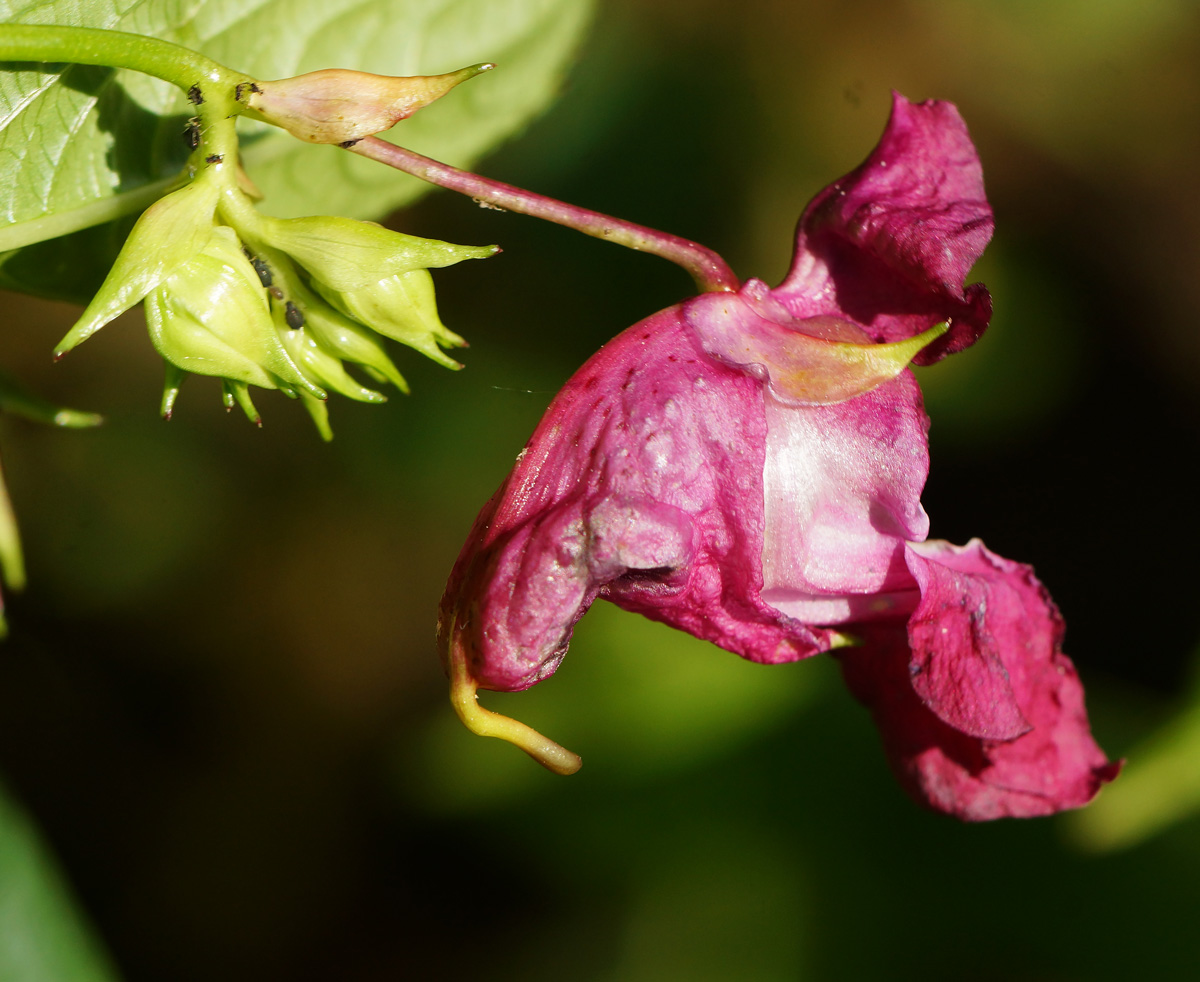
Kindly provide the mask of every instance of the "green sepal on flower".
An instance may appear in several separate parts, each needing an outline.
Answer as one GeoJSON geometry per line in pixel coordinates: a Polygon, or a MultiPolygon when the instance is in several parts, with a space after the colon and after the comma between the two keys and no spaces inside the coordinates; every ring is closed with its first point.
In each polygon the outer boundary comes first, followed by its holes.
{"type": "Polygon", "coordinates": [[[211,231],[220,189],[214,182],[196,180],[162,198],[146,210],[135,224],[103,284],[79,320],[54,349],[54,358],[60,358],[112,320],[141,301],[180,265],[189,260],[202,248],[211,231]]]}
{"type": "Polygon", "coordinates": [[[262,423],[261,416],[254,405],[249,392],[249,386],[245,383],[226,378],[222,380],[223,398],[227,411],[231,411],[235,405],[240,406],[246,417],[252,424],[261,427],[262,423]]]}
{"type": "Polygon", "coordinates": [[[782,309],[763,300],[761,281],[752,281],[738,294],[706,294],[688,303],[687,320],[700,338],[704,351],[722,362],[743,368],[750,366],[767,381],[772,396],[785,405],[831,405],[861,395],[898,376],[923,348],[947,332],[950,323],[945,320],[916,335],[890,343],[872,343],[863,330],[843,318],[829,315],[813,316],[789,323],[779,319],[782,309]]]}

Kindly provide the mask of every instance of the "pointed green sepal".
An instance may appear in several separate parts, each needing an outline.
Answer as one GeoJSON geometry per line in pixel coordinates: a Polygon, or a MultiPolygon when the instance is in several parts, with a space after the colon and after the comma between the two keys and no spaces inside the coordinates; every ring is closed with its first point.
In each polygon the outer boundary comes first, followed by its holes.
{"type": "Polygon", "coordinates": [[[223,384],[224,390],[230,395],[235,403],[240,406],[248,420],[255,425],[261,428],[262,424],[261,416],[254,405],[249,393],[249,387],[244,383],[228,379],[224,379],[223,384]]]}
{"type": "Polygon", "coordinates": [[[782,402],[812,405],[841,402],[869,391],[894,378],[907,368],[913,357],[948,329],[948,322],[942,322],[919,334],[903,341],[879,344],[830,341],[801,335],[790,339],[786,347],[769,366],[771,393],[782,402]]]}
{"type": "Polygon", "coordinates": [[[327,350],[341,359],[358,365],[377,383],[390,383],[403,393],[409,393],[408,384],[388,355],[379,336],[321,301],[314,296],[315,303],[305,310],[306,321],[305,330],[327,350]]]}
{"type": "Polygon", "coordinates": [[[372,403],[387,402],[383,394],[360,385],[348,374],[339,358],[323,346],[315,336],[308,331],[307,326],[293,329],[284,325],[278,332],[293,362],[316,384],[327,390],[333,391],[358,401],[372,403]]]}

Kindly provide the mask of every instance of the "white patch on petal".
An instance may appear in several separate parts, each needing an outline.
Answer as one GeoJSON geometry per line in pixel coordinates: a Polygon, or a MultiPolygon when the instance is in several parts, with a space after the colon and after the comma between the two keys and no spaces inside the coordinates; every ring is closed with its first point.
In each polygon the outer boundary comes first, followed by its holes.
{"type": "Polygon", "coordinates": [[[912,582],[903,558],[904,542],[924,539],[929,522],[919,500],[926,472],[924,461],[913,459],[925,446],[923,417],[909,373],[863,396],[835,406],[787,407],[766,394],[767,444],[764,480],[763,598],[773,606],[808,623],[839,623],[866,614],[888,612],[901,602],[888,595],[907,590],[912,582]]]}

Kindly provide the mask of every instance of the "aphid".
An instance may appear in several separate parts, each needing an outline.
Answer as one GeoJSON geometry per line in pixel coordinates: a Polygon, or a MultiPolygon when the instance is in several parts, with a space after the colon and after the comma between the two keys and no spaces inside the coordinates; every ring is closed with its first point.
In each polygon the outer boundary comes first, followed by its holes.
{"type": "Polygon", "coordinates": [[[285,305],[285,320],[288,326],[293,330],[297,330],[303,327],[305,323],[305,318],[303,312],[291,301],[287,301],[285,305]]]}
{"type": "Polygon", "coordinates": [[[270,268],[265,261],[257,257],[248,254],[248,257],[255,271],[259,277],[263,287],[268,288],[272,286],[273,280],[270,268]]]}
{"type": "Polygon", "coordinates": [[[200,117],[193,117],[188,120],[183,133],[184,138],[190,149],[195,150],[199,146],[201,133],[200,117]]]}
{"type": "Polygon", "coordinates": [[[198,84],[194,84],[188,89],[187,96],[190,102],[194,105],[199,105],[203,104],[204,100],[202,92],[198,84]]]}

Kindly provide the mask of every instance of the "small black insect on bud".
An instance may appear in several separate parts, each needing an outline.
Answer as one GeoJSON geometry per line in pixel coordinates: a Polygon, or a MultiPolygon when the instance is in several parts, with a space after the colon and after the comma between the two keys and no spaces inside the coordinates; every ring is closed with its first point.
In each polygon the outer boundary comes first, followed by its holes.
{"type": "Polygon", "coordinates": [[[239,82],[235,88],[235,100],[239,102],[243,101],[246,94],[249,93],[256,94],[261,92],[260,87],[254,82],[239,82]]]}
{"type": "Polygon", "coordinates": [[[197,117],[192,117],[188,121],[185,127],[183,135],[186,142],[190,149],[194,150],[199,146],[201,133],[200,119],[197,117]]]}
{"type": "Polygon", "coordinates": [[[251,264],[259,277],[263,287],[271,287],[273,280],[271,272],[269,267],[265,261],[257,257],[248,255],[251,264]]]}
{"type": "Polygon", "coordinates": [[[205,157],[207,163],[212,164],[220,163],[223,159],[223,154],[211,154],[205,157]]]}
{"type": "Polygon", "coordinates": [[[204,100],[202,92],[198,84],[194,84],[188,89],[187,96],[190,102],[194,105],[199,105],[203,104],[204,100]]]}
{"type": "Polygon", "coordinates": [[[303,327],[305,323],[305,318],[301,310],[291,301],[287,301],[285,305],[285,320],[290,329],[297,330],[303,327]]]}

